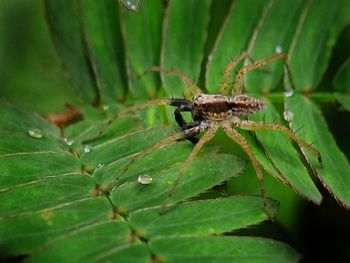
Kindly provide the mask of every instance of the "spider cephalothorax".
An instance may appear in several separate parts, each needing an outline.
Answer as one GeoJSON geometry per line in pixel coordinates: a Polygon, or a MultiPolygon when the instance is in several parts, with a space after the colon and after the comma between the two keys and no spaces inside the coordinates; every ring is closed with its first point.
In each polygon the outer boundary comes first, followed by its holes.
{"type": "Polygon", "coordinates": [[[230,86],[231,71],[239,62],[250,56],[244,51],[239,57],[231,61],[225,69],[221,85],[221,94],[203,94],[200,88],[193,84],[187,76],[180,72],[165,69],[157,67],[150,68],[147,72],[159,72],[177,77],[183,81],[187,88],[185,92],[188,97],[192,96],[194,100],[184,99],[167,99],[155,100],[131,107],[117,114],[113,118],[108,121],[106,127],[116,118],[126,113],[133,112],[154,105],[168,105],[176,107],[175,112],[175,120],[181,128],[180,132],[166,138],[135,156],[131,160],[122,170],[107,190],[111,190],[134,162],[146,155],[160,148],[182,139],[187,139],[196,145],[182,166],[177,177],[164,202],[161,211],[165,208],[173,193],[179,181],[204,144],[211,140],[215,133],[220,128],[235,142],[246,152],[256,172],[260,184],[261,194],[263,199],[264,207],[267,208],[267,202],[260,163],[257,159],[246,138],[239,133],[236,129],[237,127],[243,130],[254,131],[275,131],[283,133],[296,143],[300,147],[309,151],[317,157],[321,161],[320,153],[314,148],[299,137],[292,131],[283,125],[272,123],[256,122],[245,119],[240,119],[238,116],[247,115],[264,110],[264,102],[259,99],[245,95],[240,95],[243,87],[244,75],[248,72],[278,60],[283,60],[290,82],[292,83],[288,66],[286,62],[286,55],[281,53],[266,59],[248,65],[241,68],[236,75],[233,88],[230,86]],[[186,122],[181,112],[190,112],[192,117],[192,121],[186,122]],[[204,133],[199,139],[195,136],[204,133]],[[232,88],[231,96],[228,96],[231,89],[232,88]]]}

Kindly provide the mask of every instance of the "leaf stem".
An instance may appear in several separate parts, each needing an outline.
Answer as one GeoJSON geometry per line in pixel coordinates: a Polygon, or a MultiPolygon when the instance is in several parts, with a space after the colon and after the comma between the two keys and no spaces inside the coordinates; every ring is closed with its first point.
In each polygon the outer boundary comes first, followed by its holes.
{"type": "MultiPolygon", "coordinates": [[[[316,102],[321,103],[334,103],[336,100],[335,92],[311,92],[305,93],[304,91],[303,95],[308,98],[316,102]]],[[[285,96],[283,93],[279,92],[272,92],[267,95],[267,98],[272,102],[283,102],[285,97],[285,96]]]]}

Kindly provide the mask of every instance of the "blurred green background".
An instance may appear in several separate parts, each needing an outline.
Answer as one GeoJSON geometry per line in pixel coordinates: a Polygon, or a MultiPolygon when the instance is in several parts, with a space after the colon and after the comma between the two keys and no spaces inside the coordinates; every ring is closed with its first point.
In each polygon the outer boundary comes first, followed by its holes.
{"type": "Polygon", "coordinates": [[[43,114],[64,111],[64,103],[76,103],[78,99],[75,94],[61,67],[61,63],[58,57],[49,33],[44,14],[44,3],[40,0],[12,0],[14,1],[0,0],[0,97],[5,97],[7,100],[27,109],[43,114]]]}
{"type": "MultiPolygon", "coordinates": [[[[43,0],[0,0],[0,97],[21,107],[44,115],[50,113],[60,112],[64,111],[66,103],[76,105],[81,103],[75,94],[70,82],[66,77],[53,43],[50,37],[49,31],[45,18],[43,0]]],[[[274,191],[273,197],[285,196],[285,211],[279,219],[283,222],[277,231],[275,226],[268,229],[275,231],[270,236],[288,242],[303,254],[306,260],[312,258],[319,262],[326,262],[332,258],[336,261],[350,260],[350,213],[341,208],[323,189],[324,203],[319,208],[305,201],[298,197],[288,188],[270,178],[267,182],[268,193],[274,191]]],[[[339,146],[349,158],[350,154],[350,114],[334,103],[326,103],[321,105],[329,126],[339,146]]],[[[350,27],[348,26],[342,33],[332,55],[331,62],[321,84],[322,89],[328,89],[335,74],[343,62],[350,56],[350,27]]],[[[237,188],[236,192],[245,192],[254,191],[248,189],[251,178],[243,178],[238,181],[233,181],[233,188],[237,188]]]]}

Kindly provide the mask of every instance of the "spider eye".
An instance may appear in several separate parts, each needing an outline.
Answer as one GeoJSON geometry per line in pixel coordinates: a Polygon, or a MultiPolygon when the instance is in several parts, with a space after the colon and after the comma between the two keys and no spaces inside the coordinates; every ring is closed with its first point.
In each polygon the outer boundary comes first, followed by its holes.
{"type": "Polygon", "coordinates": [[[192,104],[196,107],[199,105],[197,104],[199,103],[195,102],[192,104]]]}

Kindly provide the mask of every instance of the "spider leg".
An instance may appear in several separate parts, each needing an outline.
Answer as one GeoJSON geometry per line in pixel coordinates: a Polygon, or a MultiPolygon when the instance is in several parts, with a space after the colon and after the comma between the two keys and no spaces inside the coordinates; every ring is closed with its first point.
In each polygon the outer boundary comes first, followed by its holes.
{"type": "Polygon", "coordinates": [[[202,93],[201,89],[197,86],[183,73],[178,71],[174,71],[167,69],[155,66],[154,66],[144,71],[146,72],[142,73],[140,77],[142,77],[147,74],[151,72],[158,72],[172,76],[179,78],[185,85],[187,89],[185,93],[185,97],[188,98],[193,98],[193,97],[202,93]]]}
{"type": "Polygon", "coordinates": [[[108,128],[114,121],[120,117],[129,113],[135,112],[149,107],[152,106],[161,106],[168,105],[172,106],[188,108],[192,106],[191,102],[185,99],[155,99],[144,103],[135,105],[127,108],[118,112],[105,122],[104,125],[98,133],[98,134],[94,136],[84,140],[83,141],[82,143],[88,143],[95,140],[105,133],[108,128]]]}
{"type": "MultiPolygon", "coordinates": [[[[163,213],[173,194],[181,178],[183,177],[189,166],[191,164],[195,157],[204,145],[206,143],[214,136],[218,128],[218,126],[213,126],[211,127],[206,127],[207,129],[209,128],[209,130],[203,135],[195,146],[192,150],[192,151],[184,163],[181,167],[180,171],[175,180],[170,190],[167,195],[167,196],[162,205],[159,213],[163,213]]],[[[204,129],[203,127],[202,130],[204,129]]]]}
{"type": "MultiPolygon", "coordinates": [[[[200,124],[200,120],[198,120],[188,123],[186,122],[181,113],[181,112],[190,111],[192,115],[193,120],[195,117],[194,109],[192,103],[183,103],[179,102],[177,106],[178,106],[174,112],[175,118],[176,121],[183,131],[194,127],[199,125],[200,124]]],[[[189,136],[185,138],[194,144],[195,144],[199,141],[198,140],[195,136],[189,136]]],[[[176,106],[174,102],[173,106],[176,106]]]]}
{"type": "Polygon", "coordinates": [[[289,137],[291,139],[301,147],[306,149],[318,158],[319,163],[322,164],[321,156],[320,152],[313,147],[309,144],[307,143],[286,127],[282,125],[278,124],[270,123],[255,122],[251,121],[243,120],[237,126],[245,130],[256,131],[262,130],[269,131],[277,131],[282,133],[289,137]]]}
{"type": "Polygon", "coordinates": [[[168,99],[154,99],[156,100],[151,100],[147,102],[140,104],[138,104],[120,111],[115,114],[109,119],[105,121],[103,126],[96,136],[94,136],[84,140],[83,141],[82,143],[87,143],[95,140],[101,136],[116,119],[126,114],[138,111],[146,108],[152,106],[172,105],[173,101],[174,100],[168,99]]]}
{"type": "Polygon", "coordinates": [[[284,53],[279,53],[271,57],[254,63],[243,67],[240,69],[236,75],[234,83],[234,87],[232,91],[232,96],[239,94],[241,94],[243,89],[243,83],[245,74],[258,68],[264,67],[266,65],[274,62],[278,60],[283,60],[284,65],[287,76],[294,90],[294,84],[291,75],[290,69],[287,62],[287,55],[284,53]]]}
{"type": "Polygon", "coordinates": [[[248,57],[252,64],[253,62],[253,61],[249,54],[245,51],[244,51],[237,57],[232,60],[226,67],[224,71],[220,86],[222,95],[229,95],[229,91],[230,85],[229,80],[230,82],[230,76],[232,72],[232,70],[236,67],[238,63],[248,57]]]}
{"type": "Polygon", "coordinates": [[[200,123],[199,124],[190,128],[186,130],[167,137],[150,147],[136,155],[129,161],[123,169],[116,177],[112,183],[106,188],[105,192],[109,192],[116,186],[120,179],[129,169],[136,161],[145,156],[153,152],[158,149],[171,144],[178,140],[193,136],[195,136],[205,129],[207,127],[206,126],[200,123]]]}
{"type": "Polygon", "coordinates": [[[223,129],[227,135],[239,145],[248,155],[251,160],[259,181],[262,199],[263,199],[264,208],[266,211],[271,221],[273,217],[271,212],[269,211],[268,206],[266,195],[265,186],[263,178],[263,175],[261,170],[260,165],[253,152],[253,151],[249,145],[248,141],[234,129],[227,125],[226,124],[223,128],[223,129]]]}
{"type": "MultiPolygon", "coordinates": [[[[195,121],[190,123],[186,123],[186,122],[183,117],[181,113],[181,110],[179,106],[175,111],[174,113],[175,115],[175,119],[176,121],[183,131],[194,127],[199,125],[200,123],[200,121],[195,121]]],[[[199,141],[198,140],[195,136],[190,136],[185,138],[194,144],[195,144],[199,141]]]]}

